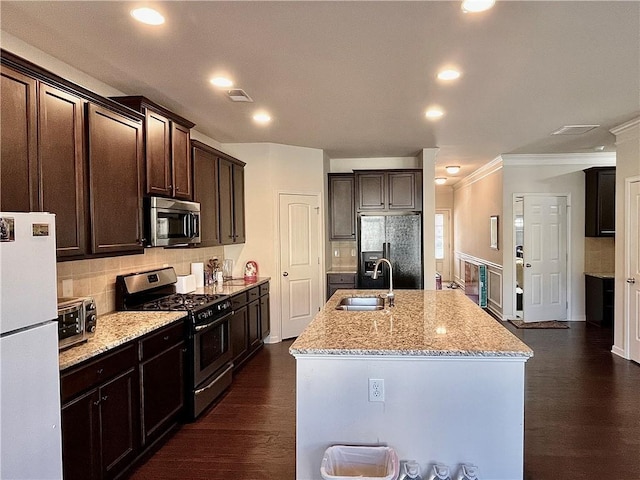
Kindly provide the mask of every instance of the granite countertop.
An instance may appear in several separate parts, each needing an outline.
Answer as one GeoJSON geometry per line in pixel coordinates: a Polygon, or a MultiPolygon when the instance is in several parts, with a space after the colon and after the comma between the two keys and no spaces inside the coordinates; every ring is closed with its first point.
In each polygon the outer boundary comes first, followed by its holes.
{"type": "Polygon", "coordinates": [[[344,311],[334,309],[344,296],[372,296],[387,292],[380,290],[338,290],[289,349],[292,355],[379,355],[414,356],[533,357],[531,349],[469,299],[459,290],[395,290],[395,307],[377,311],[344,311]]]}
{"type": "Polygon", "coordinates": [[[99,316],[96,329],[95,335],[86,342],[60,351],[59,356],[59,369],[63,370],[110,350],[187,316],[184,311],[176,312],[139,312],[127,311],[125,312],[115,312],[99,316]]]}
{"type": "MultiPolygon", "coordinates": [[[[95,335],[85,343],[75,345],[59,352],[59,367],[61,371],[108,351],[185,317],[187,313],[183,311],[165,312],[157,311],[153,312],[123,311],[99,315],[95,335]]],[[[271,277],[259,277],[255,282],[246,282],[242,279],[236,279],[225,282],[221,285],[216,285],[197,289],[195,293],[234,295],[242,292],[269,281],[271,277]]]]}
{"type": "Polygon", "coordinates": [[[599,273],[585,272],[584,275],[598,278],[607,279],[611,279],[615,278],[615,274],[613,273],[599,273]]]}
{"type": "Polygon", "coordinates": [[[336,273],[343,273],[356,274],[357,272],[357,266],[353,266],[349,267],[332,267],[326,271],[327,274],[336,273]]]}

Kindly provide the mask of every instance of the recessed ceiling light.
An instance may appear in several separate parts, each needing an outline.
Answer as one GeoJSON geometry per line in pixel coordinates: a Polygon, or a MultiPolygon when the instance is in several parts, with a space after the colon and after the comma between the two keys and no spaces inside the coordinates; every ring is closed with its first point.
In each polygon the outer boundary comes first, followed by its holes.
{"type": "Polygon", "coordinates": [[[460,166],[447,166],[446,169],[447,173],[454,175],[455,174],[459,172],[460,168],[460,166]]]}
{"type": "Polygon", "coordinates": [[[270,115],[264,112],[259,112],[254,115],[253,118],[257,123],[264,124],[268,123],[272,120],[271,119],[270,115]]]}
{"type": "Polygon", "coordinates": [[[432,107],[427,110],[425,114],[426,118],[433,120],[439,119],[440,118],[444,115],[444,111],[438,107],[432,107]]]}
{"type": "Polygon", "coordinates": [[[145,8],[141,8],[135,9],[130,12],[133,18],[143,23],[150,25],[160,25],[165,23],[164,17],[157,11],[153,9],[144,7],[145,8]]]}
{"type": "Polygon", "coordinates": [[[226,88],[233,86],[233,81],[228,78],[224,77],[215,77],[210,80],[210,83],[217,87],[226,88]]]}
{"type": "Polygon", "coordinates": [[[442,177],[436,177],[434,180],[437,185],[442,185],[446,183],[447,179],[448,178],[442,177]]]}
{"type": "Polygon", "coordinates": [[[495,0],[463,0],[462,4],[462,8],[463,12],[468,13],[475,13],[485,11],[493,7],[495,3],[495,0]]]}
{"type": "Polygon", "coordinates": [[[458,70],[452,69],[443,69],[445,70],[441,70],[437,75],[437,78],[441,80],[449,81],[454,80],[459,78],[461,74],[458,70]]]}

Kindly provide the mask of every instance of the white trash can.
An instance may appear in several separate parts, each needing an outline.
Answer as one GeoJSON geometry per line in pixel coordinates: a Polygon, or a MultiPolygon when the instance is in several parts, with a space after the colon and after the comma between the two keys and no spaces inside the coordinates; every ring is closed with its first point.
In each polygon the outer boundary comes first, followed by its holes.
{"type": "Polygon", "coordinates": [[[349,480],[353,479],[364,480],[396,480],[399,473],[399,461],[396,452],[390,447],[377,447],[337,445],[328,448],[323,457],[321,467],[321,475],[324,480],[349,480]]]}

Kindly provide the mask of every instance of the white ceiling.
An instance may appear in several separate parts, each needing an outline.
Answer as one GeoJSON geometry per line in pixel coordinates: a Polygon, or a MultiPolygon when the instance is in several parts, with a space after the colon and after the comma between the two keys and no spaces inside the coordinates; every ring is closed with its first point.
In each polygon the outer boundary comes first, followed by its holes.
{"type": "Polygon", "coordinates": [[[640,1],[499,1],[491,11],[480,14],[463,14],[458,1],[242,2],[151,2],[166,18],[166,24],[157,28],[138,24],[129,15],[129,10],[143,2],[97,1],[14,2],[1,1],[1,29],[126,94],[146,96],[196,123],[196,130],[221,142],[272,142],[323,149],[330,158],[414,156],[422,148],[439,147],[436,174],[444,174],[444,165],[463,165],[459,178],[504,153],[545,153],[592,152],[598,144],[612,150],[614,138],[607,130],[640,114],[640,1]],[[256,103],[234,103],[208,83],[209,78],[225,71],[256,103]],[[602,126],[582,136],[549,136],[552,131],[569,124],[598,124],[602,126]],[[435,79],[438,69],[452,63],[464,73],[456,83],[445,85],[435,79]],[[254,124],[250,117],[258,108],[269,110],[274,120],[267,127],[254,124]],[[447,114],[436,123],[425,120],[424,111],[434,103],[444,108],[447,114]]]}

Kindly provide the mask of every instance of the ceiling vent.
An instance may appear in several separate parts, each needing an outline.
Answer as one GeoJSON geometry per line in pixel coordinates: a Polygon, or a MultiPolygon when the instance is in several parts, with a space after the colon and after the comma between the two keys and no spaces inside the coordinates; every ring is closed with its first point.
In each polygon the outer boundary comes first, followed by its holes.
{"type": "Polygon", "coordinates": [[[601,125],[568,125],[562,127],[551,134],[552,135],[581,135],[596,128],[601,125]]]}
{"type": "Polygon", "coordinates": [[[227,91],[227,94],[230,99],[235,102],[253,102],[253,99],[247,95],[248,94],[241,89],[233,89],[227,91]]]}

